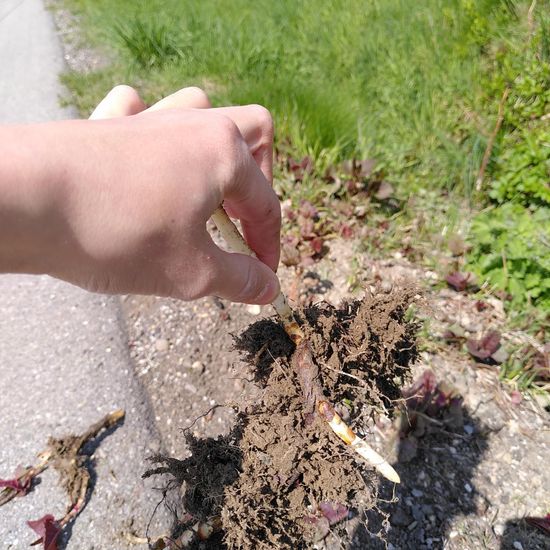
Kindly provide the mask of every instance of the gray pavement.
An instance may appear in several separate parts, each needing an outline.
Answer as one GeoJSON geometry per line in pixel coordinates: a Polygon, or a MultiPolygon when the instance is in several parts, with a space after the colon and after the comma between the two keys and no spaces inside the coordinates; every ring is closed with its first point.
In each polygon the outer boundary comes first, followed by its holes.
{"type": "MultiPolygon", "coordinates": [[[[67,284],[45,277],[0,275],[0,477],[10,476],[18,465],[32,463],[36,453],[43,449],[48,437],[81,432],[108,412],[121,407],[126,409],[127,416],[124,424],[102,440],[94,454],[96,479],[89,503],[74,524],[67,548],[96,550],[118,548],[140,548],[127,542],[125,535],[132,533],[140,537],[157,501],[157,494],[139,478],[146,467],[145,457],[160,446],[146,395],[135,376],[127,348],[126,336],[121,328],[119,304],[116,299],[91,294],[67,284]]],[[[50,16],[39,0],[0,0],[0,123],[34,122],[71,117],[73,112],[58,107],[58,98],[61,91],[57,75],[63,68],[62,54],[50,16]]],[[[57,473],[48,471],[43,474],[41,483],[26,497],[15,499],[0,509],[0,547],[10,549],[26,548],[35,535],[26,525],[26,520],[39,518],[48,512],[58,517],[64,513],[67,500],[59,485],[57,473]]],[[[163,527],[157,522],[153,530],[159,532],[163,527]]]]}

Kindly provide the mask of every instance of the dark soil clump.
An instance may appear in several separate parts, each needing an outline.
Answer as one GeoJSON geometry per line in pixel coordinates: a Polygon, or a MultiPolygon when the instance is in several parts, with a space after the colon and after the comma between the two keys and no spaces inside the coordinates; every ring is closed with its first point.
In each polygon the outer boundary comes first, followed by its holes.
{"type": "MultiPolygon", "coordinates": [[[[183,507],[195,520],[204,521],[221,516],[221,531],[216,538],[216,548],[306,548],[325,537],[330,530],[344,540],[348,537],[342,520],[354,516],[363,518],[366,511],[376,507],[379,476],[336,436],[308,403],[294,372],[291,358],[295,348],[277,323],[264,319],[249,327],[236,341],[236,348],[244,354],[258,388],[258,395],[254,402],[240,403],[237,426],[229,436],[217,439],[189,440],[192,455],[188,460],[161,459],[165,464],[153,473],[171,473],[176,484],[184,484],[183,507]]],[[[336,408],[342,417],[359,433],[369,417],[391,412],[400,394],[400,387],[408,380],[409,368],[417,355],[415,344],[417,325],[408,319],[408,311],[415,298],[415,289],[404,289],[390,294],[367,295],[363,300],[348,303],[339,309],[323,304],[308,307],[299,312],[317,366],[324,395],[336,408]]]]}

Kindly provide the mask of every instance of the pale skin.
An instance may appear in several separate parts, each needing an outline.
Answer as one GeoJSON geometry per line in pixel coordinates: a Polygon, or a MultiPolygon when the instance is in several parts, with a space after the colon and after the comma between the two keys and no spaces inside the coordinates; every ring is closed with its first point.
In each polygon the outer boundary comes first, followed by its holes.
{"type": "Polygon", "coordinates": [[[275,273],[279,259],[280,205],[271,187],[273,128],[269,111],[257,105],[212,109],[206,94],[197,88],[184,88],[147,109],[135,90],[127,86],[117,86],[105,97],[88,120],[0,127],[0,273],[48,274],[95,292],[166,296],[189,300],[213,294],[236,302],[266,304],[276,297],[280,286],[275,273]],[[206,222],[222,201],[231,215],[240,219],[246,240],[259,259],[223,251],[215,245],[206,228],[206,222]]]}

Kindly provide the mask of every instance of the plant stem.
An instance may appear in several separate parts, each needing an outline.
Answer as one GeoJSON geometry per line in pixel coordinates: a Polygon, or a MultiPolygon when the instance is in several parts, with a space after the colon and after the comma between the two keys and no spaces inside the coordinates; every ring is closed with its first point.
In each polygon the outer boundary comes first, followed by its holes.
{"type": "MultiPolygon", "coordinates": [[[[211,218],[214,223],[229,246],[234,252],[256,257],[255,253],[248,245],[233,222],[230,219],[223,207],[221,206],[216,209],[211,218]]],[[[285,330],[292,341],[298,344],[304,339],[304,335],[294,317],[293,313],[283,292],[281,290],[279,294],[272,303],[272,305],[281,319],[285,330]]]]}

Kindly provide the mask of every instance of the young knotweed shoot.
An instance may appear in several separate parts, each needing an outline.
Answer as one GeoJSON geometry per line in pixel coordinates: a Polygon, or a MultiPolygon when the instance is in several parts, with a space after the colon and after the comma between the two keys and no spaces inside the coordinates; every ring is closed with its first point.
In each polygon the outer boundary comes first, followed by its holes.
{"type": "MultiPolygon", "coordinates": [[[[333,407],[325,397],[319,380],[318,368],[313,359],[310,346],[303,331],[298,324],[282,290],[272,304],[281,319],[285,331],[291,339],[297,346],[292,358],[292,362],[302,389],[307,407],[312,413],[315,409],[340,439],[350,446],[369,464],[378,470],[385,477],[396,484],[400,482],[399,476],[391,465],[352,430],[335,411],[333,407]]],[[[255,256],[235,225],[230,219],[221,205],[212,216],[212,220],[227,243],[233,251],[251,256],[255,256]]]]}
{"type": "MultiPolygon", "coordinates": [[[[242,254],[255,257],[254,253],[248,245],[233,222],[230,219],[223,207],[221,206],[216,209],[211,218],[224,239],[233,251],[242,254]]],[[[274,308],[281,319],[285,330],[291,339],[297,344],[304,339],[304,335],[294,317],[293,313],[283,292],[281,290],[279,294],[272,303],[274,308]]]]}

